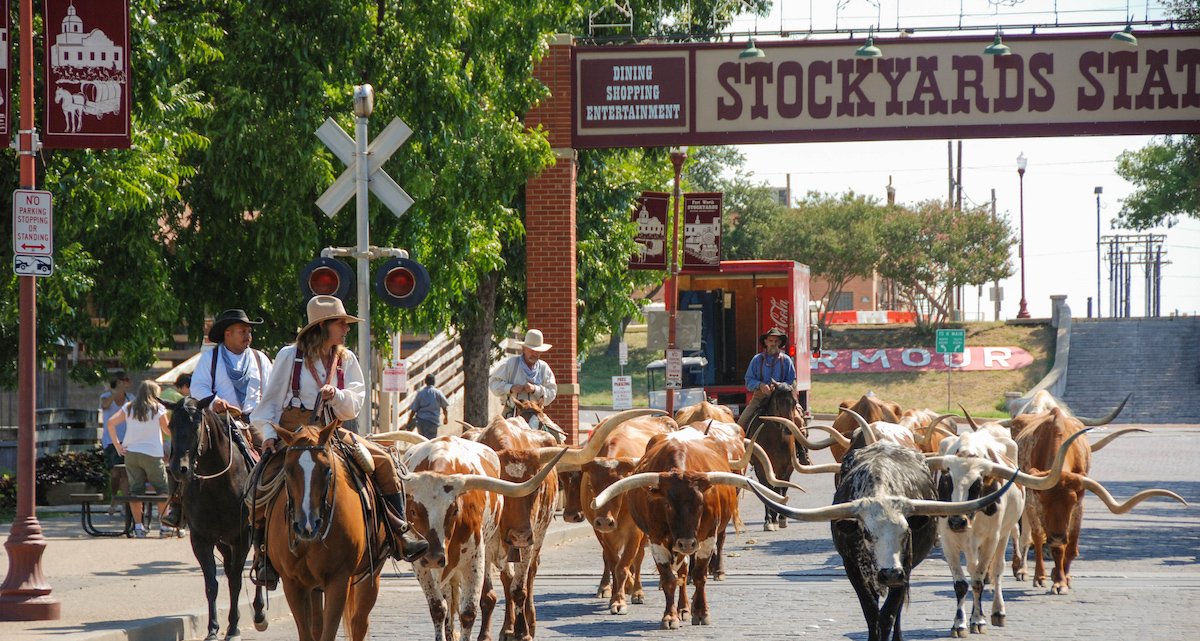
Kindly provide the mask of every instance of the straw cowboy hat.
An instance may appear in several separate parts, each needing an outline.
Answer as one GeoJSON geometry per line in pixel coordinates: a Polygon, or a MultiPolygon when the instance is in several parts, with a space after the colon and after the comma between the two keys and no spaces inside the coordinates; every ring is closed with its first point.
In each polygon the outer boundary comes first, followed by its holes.
{"type": "Polygon", "coordinates": [[[780,350],[786,347],[788,343],[788,338],[787,334],[778,328],[773,328],[760,336],[760,346],[765,349],[765,339],[768,337],[774,336],[780,338],[780,350]]]}
{"type": "Polygon", "coordinates": [[[544,342],[544,338],[542,332],[536,329],[529,329],[526,334],[523,342],[518,343],[521,347],[528,348],[536,352],[544,352],[551,349],[552,345],[544,342]]]}
{"type": "Polygon", "coordinates": [[[350,315],[346,312],[342,301],[335,296],[325,295],[318,295],[310,299],[307,305],[307,313],[308,323],[297,332],[297,339],[310,329],[326,321],[336,319],[344,319],[351,323],[363,322],[361,318],[350,315]]]}
{"type": "Polygon", "coordinates": [[[241,323],[251,325],[258,325],[264,323],[261,318],[253,320],[249,318],[244,310],[240,309],[230,309],[222,312],[214,321],[209,331],[208,336],[209,340],[215,343],[223,343],[225,330],[230,326],[237,323],[241,323]]]}

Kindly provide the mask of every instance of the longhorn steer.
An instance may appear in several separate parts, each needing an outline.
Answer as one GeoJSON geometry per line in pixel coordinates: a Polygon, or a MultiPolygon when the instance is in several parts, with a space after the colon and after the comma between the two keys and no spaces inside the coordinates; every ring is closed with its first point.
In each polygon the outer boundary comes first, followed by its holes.
{"type": "Polygon", "coordinates": [[[656,435],[670,433],[678,428],[676,422],[667,417],[642,417],[622,423],[599,448],[593,460],[582,463],[580,474],[579,492],[573,499],[580,504],[580,520],[587,518],[601,547],[604,564],[604,572],[596,594],[598,598],[609,598],[609,611],[613,614],[624,614],[628,613],[627,594],[633,604],[643,604],[645,596],[641,583],[641,569],[645,546],[645,536],[633,521],[628,509],[628,502],[619,497],[613,500],[600,515],[590,505],[597,494],[632,472],[639,458],[644,455],[647,443],[656,435]]]}
{"type": "Polygon", "coordinates": [[[917,451],[887,442],[879,442],[847,453],[841,465],[841,482],[835,490],[834,505],[812,509],[796,509],[776,504],[752,486],[759,498],[792,518],[807,521],[830,521],[834,544],[843,560],[845,571],[855,590],[867,624],[869,641],[901,640],[901,607],[907,594],[911,572],[928,554],[934,543],[936,532],[934,517],[954,515],[982,509],[998,500],[1011,485],[1011,481],[997,491],[973,501],[937,502],[933,479],[922,455],[917,451]],[[878,601],[884,594],[886,598],[881,609],[878,601]]]}
{"type": "MultiPolygon", "coordinates": [[[[1091,449],[1084,441],[1076,441],[1071,445],[1060,480],[1051,487],[1034,488],[1026,502],[1020,546],[1013,560],[1013,574],[1019,581],[1025,578],[1025,560],[1030,544],[1035,549],[1035,585],[1044,586],[1046,577],[1042,549],[1048,541],[1055,564],[1052,578],[1051,592],[1065,595],[1070,589],[1070,565],[1078,553],[1078,543],[1083,513],[1083,494],[1085,490],[1095,493],[1114,514],[1123,514],[1142,501],[1152,497],[1166,497],[1187,504],[1179,495],[1164,489],[1150,489],[1139,492],[1120,505],[1100,483],[1088,477],[1091,449]]],[[[1084,429],[1083,423],[1056,406],[1048,412],[1034,415],[1022,414],[1013,419],[1013,432],[1017,433],[1018,455],[1021,470],[1031,473],[1048,468],[1052,456],[1065,440],[1084,429]]]]}
{"type": "Polygon", "coordinates": [[[599,511],[615,498],[630,491],[627,501],[634,522],[647,536],[667,603],[659,626],[663,629],[678,629],[683,615],[688,609],[686,589],[688,560],[691,556],[690,578],[694,585],[694,595],[691,605],[693,625],[708,625],[711,621],[705,590],[709,563],[717,547],[718,535],[724,532],[734,513],[736,498],[735,487],[756,487],[780,500],[786,499],[742,476],[731,472],[725,448],[713,438],[690,428],[653,437],[631,475],[613,484],[598,495],[592,503],[593,509],[599,511]]]}
{"type": "MultiPolygon", "coordinates": [[[[429,551],[412,566],[426,597],[437,641],[447,641],[468,638],[477,616],[485,578],[485,546],[497,533],[505,496],[519,497],[534,493],[552,470],[553,463],[545,464],[539,473],[523,483],[513,483],[500,479],[500,462],[495,452],[482,444],[452,436],[445,436],[413,446],[403,455],[405,466],[413,472],[404,476],[411,525],[429,542],[429,551]],[[454,629],[456,616],[461,630],[454,629]]],[[[481,638],[489,638],[486,622],[481,631],[481,638]]]]}
{"type": "MultiPolygon", "coordinates": [[[[897,422],[902,414],[900,406],[893,402],[883,401],[872,394],[862,396],[858,401],[843,401],[838,407],[852,410],[869,423],[878,421],[897,422]]],[[[839,415],[834,420],[833,427],[836,431],[849,438],[858,426],[855,420],[850,415],[839,411],[839,415]]],[[[837,442],[830,447],[831,453],[836,461],[840,463],[850,447],[837,442]]]]}
{"type": "Polygon", "coordinates": [[[675,420],[680,426],[713,419],[724,422],[736,422],[732,412],[727,406],[710,403],[705,399],[699,403],[676,410],[675,420]]]}

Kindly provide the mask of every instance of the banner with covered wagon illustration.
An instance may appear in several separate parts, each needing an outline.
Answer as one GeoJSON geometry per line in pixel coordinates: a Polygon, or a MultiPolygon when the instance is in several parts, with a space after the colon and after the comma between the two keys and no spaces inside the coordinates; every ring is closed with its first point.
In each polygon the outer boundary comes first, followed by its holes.
{"type": "Polygon", "coordinates": [[[44,145],[49,148],[128,148],[130,144],[130,98],[128,0],[94,0],[84,3],[67,0],[46,0],[44,5],[45,45],[45,128],[44,145]]]}

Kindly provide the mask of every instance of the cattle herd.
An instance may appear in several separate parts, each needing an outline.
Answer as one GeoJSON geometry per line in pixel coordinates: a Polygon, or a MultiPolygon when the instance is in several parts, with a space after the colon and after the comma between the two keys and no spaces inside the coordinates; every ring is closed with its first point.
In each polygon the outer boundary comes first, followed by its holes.
{"type": "MultiPolygon", "coordinates": [[[[1070,592],[1070,563],[1077,556],[1084,492],[1091,491],[1114,513],[1123,514],[1148,497],[1166,497],[1187,504],[1180,496],[1166,489],[1146,489],[1120,503],[1089,472],[1091,454],[1132,429],[1116,430],[1091,445],[1083,436],[1093,427],[1113,420],[1122,407],[1102,419],[1077,418],[1049,395],[1041,392],[1012,420],[978,424],[967,414],[965,426],[928,410],[905,410],[870,394],[844,404],[832,427],[805,426],[790,392],[765,407],[745,435],[728,408],[703,402],[670,416],[654,410],[629,410],[605,419],[581,447],[557,447],[547,432],[532,430],[522,418],[495,418],[484,428],[465,425],[461,436],[444,436],[428,441],[408,431],[375,436],[380,441],[406,442],[401,456],[412,524],[429,541],[430,551],[414,565],[439,641],[468,640],[478,619],[481,639],[490,638],[490,618],[498,599],[491,580],[498,574],[506,598],[500,641],[522,641],[536,637],[534,583],[541,547],[560,493],[564,520],[591,524],[602,551],[604,569],[596,591],[616,616],[645,601],[640,569],[648,547],[665,599],[660,628],[677,630],[690,615],[690,625],[708,625],[714,620],[704,586],[726,575],[724,545],[728,526],[742,527],[738,504],[738,490],[752,491],[764,504],[764,530],[785,528],[789,520],[830,522],[832,540],[859,600],[870,640],[902,639],[901,617],[912,571],[940,540],[952,577],[957,604],[949,636],[960,637],[1006,623],[1002,584],[1005,552],[1011,540],[1013,578],[1026,581],[1028,548],[1034,547],[1033,583],[1060,595],[1070,592]],[[787,506],[792,473],[833,476],[832,504],[808,510],[787,506]],[[830,448],[836,464],[810,465],[807,450],[830,448]],[[983,592],[990,584],[992,595],[990,619],[984,617],[983,592]],[[1042,549],[1048,545],[1054,564],[1047,576],[1042,549]]],[[[530,404],[543,423],[553,424],[540,407],[530,404]]]]}

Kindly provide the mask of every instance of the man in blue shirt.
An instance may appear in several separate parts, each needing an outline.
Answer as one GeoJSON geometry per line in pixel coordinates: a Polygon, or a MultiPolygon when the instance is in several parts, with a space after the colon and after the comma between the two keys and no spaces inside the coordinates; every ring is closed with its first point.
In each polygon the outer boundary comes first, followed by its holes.
{"type": "Polygon", "coordinates": [[[745,375],[746,388],[754,394],[740,414],[738,422],[742,429],[748,431],[752,417],[756,414],[759,407],[774,391],[776,383],[784,383],[794,387],[796,380],[795,366],[792,359],[784,350],[788,341],[786,333],[777,328],[773,328],[760,336],[760,347],[764,350],[752,358],[745,375]]]}
{"type": "Polygon", "coordinates": [[[410,409],[418,433],[428,439],[436,438],[438,429],[441,424],[448,422],[448,401],[444,394],[435,386],[435,378],[433,374],[427,374],[424,379],[425,387],[418,392],[410,409]],[[439,422],[439,413],[442,417],[439,422]]]}

